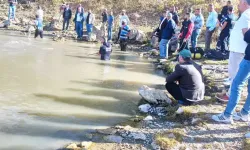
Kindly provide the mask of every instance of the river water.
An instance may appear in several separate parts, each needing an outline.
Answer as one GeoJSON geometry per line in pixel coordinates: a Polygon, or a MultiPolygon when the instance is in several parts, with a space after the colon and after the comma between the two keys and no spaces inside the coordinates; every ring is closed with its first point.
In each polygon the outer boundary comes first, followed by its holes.
{"type": "Polygon", "coordinates": [[[164,79],[160,72],[155,71],[153,65],[149,61],[126,52],[121,52],[115,48],[112,56],[112,60],[108,62],[100,61],[99,56],[94,54],[98,49],[97,45],[91,44],[78,43],[74,41],[69,41],[62,43],[53,42],[49,39],[36,39],[30,38],[14,33],[0,32],[0,66],[1,70],[0,77],[0,150],[6,149],[10,150],[19,149],[30,149],[43,150],[56,149],[72,141],[81,141],[85,139],[85,132],[98,128],[104,128],[118,123],[125,120],[136,112],[140,97],[137,92],[137,89],[144,84],[152,86],[164,83],[164,79]]]}

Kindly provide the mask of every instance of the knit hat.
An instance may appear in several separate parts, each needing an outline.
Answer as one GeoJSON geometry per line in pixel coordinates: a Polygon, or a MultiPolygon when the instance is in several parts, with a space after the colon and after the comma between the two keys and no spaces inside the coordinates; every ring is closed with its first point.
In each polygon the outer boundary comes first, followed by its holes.
{"type": "Polygon", "coordinates": [[[183,57],[184,58],[191,58],[192,56],[191,51],[186,49],[182,49],[184,50],[180,51],[179,55],[183,57]]]}

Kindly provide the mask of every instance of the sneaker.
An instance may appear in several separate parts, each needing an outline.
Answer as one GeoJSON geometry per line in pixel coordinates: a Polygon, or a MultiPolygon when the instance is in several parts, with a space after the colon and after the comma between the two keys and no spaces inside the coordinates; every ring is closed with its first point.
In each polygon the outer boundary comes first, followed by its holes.
{"type": "Polygon", "coordinates": [[[235,112],[237,113],[233,114],[233,119],[237,121],[242,120],[240,121],[247,122],[249,121],[249,115],[244,115],[240,112],[235,112]]]}
{"type": "Polygon", "coordinates": [[[222,114],[214,115],[212,117],[213,120],[217,122],[231,124],[233,124],[233,120],[232,117],[228,117],[224,116],[223,112],[222,114]]]}
{"type": "Polygon", "coordinates": [[[224,102],[228,102],[229,98],[227,95],[228,94],[217,94],[215,97],[220,101],[224,102]]]}

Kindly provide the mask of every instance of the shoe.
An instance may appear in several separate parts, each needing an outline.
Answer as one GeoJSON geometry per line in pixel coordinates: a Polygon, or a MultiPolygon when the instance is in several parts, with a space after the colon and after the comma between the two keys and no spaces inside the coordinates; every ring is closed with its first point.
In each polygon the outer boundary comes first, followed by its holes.
{"type": "Polygon", "coordinates": [[[212,117],[213,120],[217,122],[231,124],[233,124],[233,120],[232,117],[228,117],[224,116],[223,112],[222,114],[214,115],[212,117]]]}
{"type": "Polygon", "coordinates": [[[224,102],[228,102],[229,98],[227,95],[228,94],[218,94],[215,96],[217,100],[218,99],[220,101],[224,102]]]}
{"type": "Polygon", "coordinates": [[[227,78],[222,81],[224,82],[226,82],[230,81],[230,78],[227,78]]]}
{"type": "Polygon", "coordinates": [[[235,112],[237,113],[233,114],[233,119],[237,121],[242,120],[240,121],[248,122],[249,120],[249,115],[244,115],[240,112],[235,112]]]}

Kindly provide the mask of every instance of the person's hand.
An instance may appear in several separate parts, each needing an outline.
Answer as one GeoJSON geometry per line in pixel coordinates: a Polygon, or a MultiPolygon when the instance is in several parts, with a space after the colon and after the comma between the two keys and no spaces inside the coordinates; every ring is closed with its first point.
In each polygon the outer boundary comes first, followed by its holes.
{"type": "Polygon", "coordinates": [[[245,33],[250,29],[248,28],[243,28],[242,31],[243,35],[245,35],[245,33]]]}

